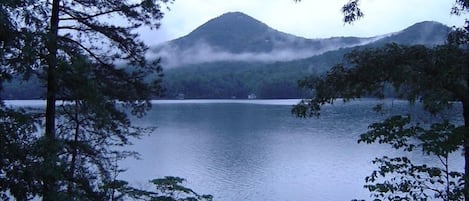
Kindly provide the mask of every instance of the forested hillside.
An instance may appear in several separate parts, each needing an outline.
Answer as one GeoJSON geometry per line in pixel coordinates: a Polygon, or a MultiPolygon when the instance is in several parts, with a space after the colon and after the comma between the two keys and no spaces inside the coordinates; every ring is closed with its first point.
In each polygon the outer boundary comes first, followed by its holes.
{"type": "MultiPolygon", "coordinates": [[[[163,44],[153,48],[153,57],[162,57],[165,77],[162,82],[166,89],[165,98],[170,99],[180,98],[183,93],[185,98],[238,98],[242,99],[253,93],[259,98],[299,98],[304,96],[306,92],[300,90],[297,86],[298,81],[306,76],[322,74],[335,64],[341,62],[344,54],[358,48],[377,47],[390,42],[407,45],[420,44],[430,46],[444,43],[450,28],[438,22],[421,22],[402,30],[382,36],[377,36],[368,38],[348,37],[336,37],[324,39],[309,39],[298,37],[272,29],[265,24],[251,17],[239,12],[225,14],[209,21],[185,36],[163,44]]],[[[4,85],[5,89],[0,96],[6,99],[41,99],[45,97],[43,85],[34,78],[25,83],[19,79],[15,79],[11,82],[4,85]]]]}

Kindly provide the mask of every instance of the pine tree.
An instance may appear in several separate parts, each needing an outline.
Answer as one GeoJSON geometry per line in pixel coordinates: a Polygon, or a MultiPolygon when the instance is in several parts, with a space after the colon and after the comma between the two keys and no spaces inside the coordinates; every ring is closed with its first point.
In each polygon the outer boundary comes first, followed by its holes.
{"type": "MultiPolygon", "coordinates": [[[[11,196],[18,200],[25,200],[37,197],[47,200],[120,200],[115,197],[137,197],[142,194],[151,195],[151,199],[167,195],[163,192],[148,192],[132,188],[126,182],[117,180],[118,173],[122,171],[117,165],[117,161],[130,156],[137,156],[135,152],[127,151],[121,147],[131,144],[131,140],[151,131],[151,128],[141,128],[133,126],[128,114],[142,117],[151,106],[150,99],[161,95],[163,91],[161,86],[162,70],[158,59],[148,60],[145,55],[148,48],[138,37],[135,30],[143,26],[157,29],[163,16],[163,10],[172,0],[126,0],[122,1],[106,0],[8,0],[0,2],[0,83],[19,76],[28,79],[33,76],[41,80],[47,89],[45,96],[47,101],[45,112],[34,110],[18,110],[1,105],[0,128],[1,161],[0,168],[0,197],[6,200],[11,196]]],[[[205,199],[210,197],[199,196],[195,192],[176,188],[172,192],[187,191],[187,195],[196,195],[197,199],[205,199]]],[[[173,184],[181,185],[182,179],[173,184]]],[[[159,188],[160,183],[154,183],[159,188]]]]}

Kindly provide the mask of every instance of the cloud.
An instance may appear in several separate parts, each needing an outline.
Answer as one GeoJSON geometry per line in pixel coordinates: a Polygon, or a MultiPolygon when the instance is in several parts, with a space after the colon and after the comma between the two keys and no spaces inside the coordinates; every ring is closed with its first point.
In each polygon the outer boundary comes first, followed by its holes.
{"type": "Polygon", "coordinates": [[[260,53],[247,52],[234,54],[230,52],[212,47],[204,43],[198,43],[197,45],[185,50],[181,50],[175,47],[167,46],[154,54],[156,56],[161,56],[164,67],[170,68],[188,64],[193,64],[210,62],[229,61],[238,61],[261,62],[286,61],[303,58],[305,58],[314,54],[312,50],[277,49],[270,52],[260,53]]]}
{"type": "Polygon", "coordinates": [[[257,62],[265,62],[288,61],[307,58],[316,55],[329,51],[349,47],[363,45],[380,39],[386,36],[380,36],[369,38],[365,38],[354,44],[345,45],[341,43],[339,39],[328,39],[328,41],[324,47],[320,49],[306,49],[290,48],[284,45],[281,45],[269,52],[262,52],[258,53],[250,52],[234,53],[218,48],[213,47],[202,41],[197,42],[194,46],[186,49],[181,49],[168,43],[159,46],[153,49],[149,57],[153,58],[158,57],[162,59],[162,63],[165,68],[172,68],[189,64],[195,64],[211,62],[230,61],[257,62]]]}

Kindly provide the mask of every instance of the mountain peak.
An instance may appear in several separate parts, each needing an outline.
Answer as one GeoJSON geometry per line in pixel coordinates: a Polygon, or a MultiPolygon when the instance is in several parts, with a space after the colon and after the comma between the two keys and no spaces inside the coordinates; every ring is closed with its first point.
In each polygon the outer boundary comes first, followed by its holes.
{"type": "Polygon", "coordinates": [[[205,25],[209,25],[211,21],[211,23],[217,23],[221,22],[226,23],[233,23],[232,25],[242,24],[246,23],[255,24],[259,26],[264,26],[262,27],[267,28],[269,27],[260,21],[242,12],[236,11],[234,12],[228,12],[221,15],[213,19],[208,21],[205,25]]]}
{"type": "Polygon", "coordinates": [[[233,32],[237,34],[243,34],[247,35],[262,32],[271,29],[267,25],[257,20],[256,19],[241,12],[229,12],[210,20],[199,27],[188,35],[195,34],[199,34],[199,32],[210,32],[215,30],[222,29],[226,32],[233,32]]]}
{"type": "MultiPolygon", "coordinates": [[[[178,47],[190,47],[201,43],[216,48],[220,48],[235,53],[239,53],[245,51],[250,51],[257,52],[256,48],[260,48],[265,49],[265,44],[261,44],[266,40],[265,37],[270,33],[277,32],[265,24],[241,12],[228,12],[210,20],[197,28],[187,35],[174,41],[178,47]],[[238,42],[241,41],[247,42],[244,40],[248,40],[249,43],[254,44],[249,47],[256,47],[253,49],[247,49],[238,42]]],[[[267,48],[271,50],[271,47],[267,48]]]]}
{"type": "Polygon", "coordinates": [[[233,12],[228,12],[223,14],[218,17],[218,18],[229,17],[244,17],[253,18],[248,15],[242,12],[236,11],[233,12]]]}
{"type": "Polygon", "coordinates": [[[416,23],[415,24],[403,30],[406,31],[414,31],[427,32],[441,29],[442,30],[447,30],[451,29],[447,26],[439,22],[433,21],[424,21],[416,23]]]}
{"type": "Polygon", "coordinates": [[[386,35],[367,38],[349,37],[336,37],[324,39],[308,39],[281,32],[274,29],[252,17],[241,12],[228,12],[210,20],[203,24],[187,35],[177,39],[168,42],[154,49],[154,51],[162,55],[162,58],[166,65],[179,66],[190,63],[202,63],[214,61],[236,60],[241,61],[245,60],[266,62],[285,61],[309,57],[329,51],[345,48],[370,44],[378,45],[393,42],[405,45],[423,44],[431,46],[444,43],[450,28],[440,23],[431,21],[426,21],[415,24],[401,31],[386,35]]]}
{"type": "Polygon", "coordinates": [[[431,21],[423,21],[414,24],[401,31],[397,32],[382,40],[380,40],[380,43],[384,43],[397,42],[404,45],[412,45],[419,44],[432,46],[434,45],[443,44],[446,40],[447,35],[451,30],[451,28],[439,22],[431,21]]]}

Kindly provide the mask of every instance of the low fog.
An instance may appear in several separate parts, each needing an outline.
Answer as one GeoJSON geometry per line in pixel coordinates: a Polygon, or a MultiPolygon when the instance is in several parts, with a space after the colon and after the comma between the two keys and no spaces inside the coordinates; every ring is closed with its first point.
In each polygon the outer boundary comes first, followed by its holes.
{"type": "Polygon", "coordinates": [[[275,48],[269,52],[251,52],[233,53],[223,49],[212,46],[205,42],[200,41],[189,48],[182,49],[170,43],[166,43],[152,49],[152,50],[148,56],[152,58],[161,58],[163,66],[166,68],[172,68],[190,64],[195,64],[212,62],[229,61],[258,62],[265,62],[267,63],[281,61],[288,61],[300,59],[303,59],[337,49],[363,45],[376,41],[384,37],[385,36],[376,37],[363,39],[355,44],[349,44],[347,45],[331,42],[335,40],[329,39],[328,43],[323,46],[325,47],[318,49],[310,49],[304,48],[300,49],[284,47],[275,48]]]}

